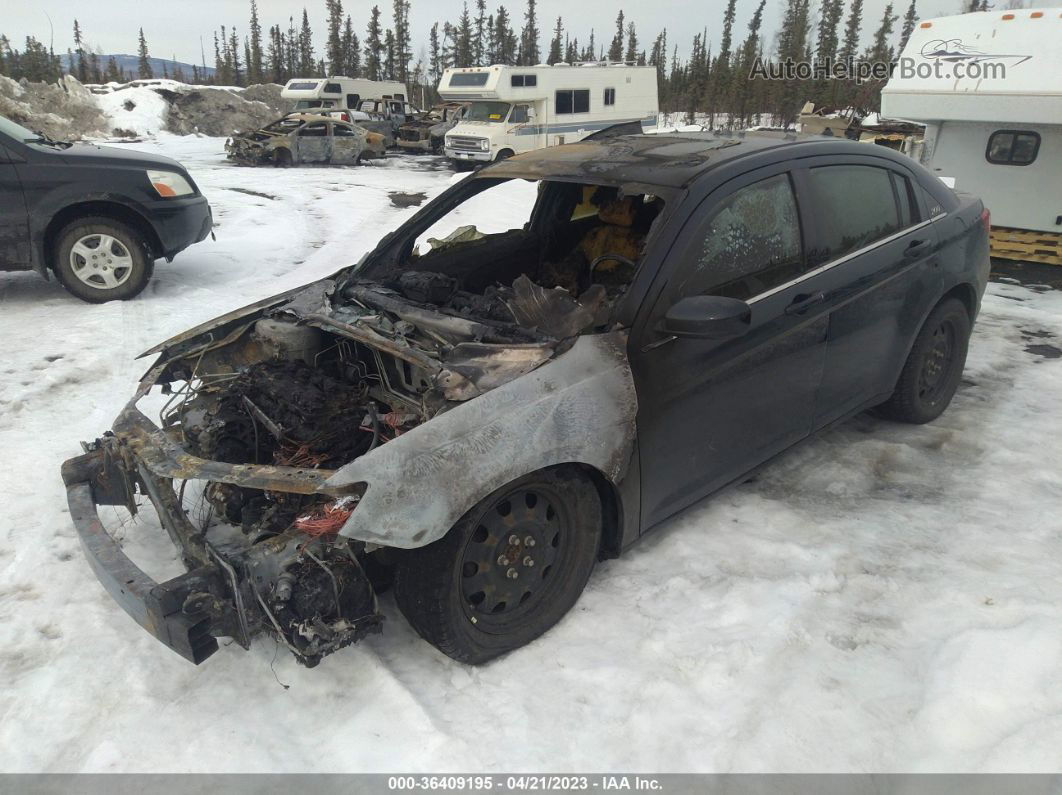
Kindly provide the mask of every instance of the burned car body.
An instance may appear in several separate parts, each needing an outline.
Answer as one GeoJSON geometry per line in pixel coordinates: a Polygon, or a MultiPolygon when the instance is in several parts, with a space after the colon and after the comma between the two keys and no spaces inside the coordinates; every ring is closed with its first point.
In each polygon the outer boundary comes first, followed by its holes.
{"type": "Polygon", "coordinates": [[[197,664],[214,652],[221,635],[247,646],[257,632],[271,633],[307,665],[382,628],[375,592],[393,583],[399,608],[421,635],[455,659],[479,663],[528,642],[561,618],[578,597],[597,559],[616,555],[661,521],[833,421],[884,401],[895,418],[922,423],[942,412],[961,377],[966,338],[987,279],[987,238],[979,200],[960,198],[907,159],[847,142],[676,134],[587,141],[512,158],[458,182],[380,242],[357,266],[190,330],[148,352],[159,356],[111,430],[62,467],[73,519],[96,575],[128,613],[165,644],[197,664]],[[894,202],[900,229],[877,230],[878,241],[824,263],[814,260],[833,232],[804,211],[817,200],[805,173],[814,163],[881,170],[887,182],[906,179],[910,200],[903,210],[891,187],[881,206],[894,202]],[[146,499],[181,554],[188,573],[159,584],[138,569],[106,531],[95,506],[143,507],[146,499]],[[528,221],[497,230],[465,225],[440,238],[436,230],[519,194],[530,198],[528,221]],[[160,390],[169,397],[155,424],[139,405],[160,390]],[[935,348],[939,323],[951,330],[951,348],[935,348]]]}
{"type": "Polygon", "coordinates": [[[419,117],[402,124],[397,131],[397,145],[406,150],[439,153],[443,150],[446,132],[456,125],[464,116],[470,103],[450,102],[437,105],[419,117]]]}
{"type": "Polygon", "coordinates": [[[356,165],[366,159],[386,156],[385,138],[378,133],[368,131],[354,124],[323,115],[311,114],[290,114],[256,131],[234,135],[226,141],[225,147],[228,158],[240,165],[272,165],[280,167],[308,164],[356,165]]]}

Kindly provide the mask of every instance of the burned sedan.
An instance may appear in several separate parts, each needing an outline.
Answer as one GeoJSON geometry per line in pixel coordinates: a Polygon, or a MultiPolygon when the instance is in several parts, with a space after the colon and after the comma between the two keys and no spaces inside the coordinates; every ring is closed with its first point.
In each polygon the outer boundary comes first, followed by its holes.
{"type": "Polygon", "coordinates": [[[919,165],[886,149],[833,139],[726,138],[684,133],[586,141],[514,157],[461,180],[384,238],[356,267],[205,323],[148,352],[159,355],[112,429],[62,466],[71,514],[94,572],[117,602],[151,634],[196,664],[217,650],[222,635],[247,648],[256,633],[271,633],[306,666],[382,627],[375,594],[391,586],[401,612],[424,638],[458,661],[481,663],[531,641],[555,624],[576,601],[598,559],[616,556],[655,525],[830,423],[872,406],[895,420],[926,423],[945,410],[960,381],[969,333],[988,277],[987,215],[978,200],[955,194],[919,165]],[[133,563],[100,520],[98,504],[151,513],[179,551],[187,573],[158,583],[133,563]]]}
{"type": "Polygon", "coordinates": [[[354,165],[370,158],[384,157],[386,153],[384,137],[378,133],[368,131],[354,124],[322,115],[306,114],[291,114],[256,131],[234,135],[226,141],[225,147],[228,158],[240,165],[271,165],[279,167],[308,164],[354,165]]]}

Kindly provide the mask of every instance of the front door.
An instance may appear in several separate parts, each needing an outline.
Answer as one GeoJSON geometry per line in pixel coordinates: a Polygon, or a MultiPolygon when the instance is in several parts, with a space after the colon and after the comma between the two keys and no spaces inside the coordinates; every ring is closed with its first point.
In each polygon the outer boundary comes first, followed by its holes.
{"type": "Polygon", "coordinates": [[[814,277],[808,278],[801,220],[791,175],[778,165],[730,181],[710,195],[684,226],[659,274],[666,281],[650,311],[639,316],[631,335],[630,357],[639,401],[638,432],[642,489],[642,528],[647,528],[729,482],[809,434],[824,363],[828,317],[821,306],[814,277]],[[728,295],[746,301],[752,311],[749,329],[742,337],[726,340],[671,338],[659,329],[667,309],[686,295],[728,295]]]}
{"type": "Polygon", "coordinates": [[[363,139],[352,127],[342,124],[335,123],[331,124],[332,132],[332,164],[351,165],[356,164],[361,153],[363,139]]]}
{"type": "Polygon", "coordinates": [[[329,163],[332,155],[332,139],[328,132],[328,122],[310,122],[296,132],[296,163],[329,163]]]}
{"type": "Polygon", "coordinates": [[[0,269],[28,269],[30,265],[30,240],[27,211],[23,189],[16,168],[4,147],[0,143],[0,269]]]}

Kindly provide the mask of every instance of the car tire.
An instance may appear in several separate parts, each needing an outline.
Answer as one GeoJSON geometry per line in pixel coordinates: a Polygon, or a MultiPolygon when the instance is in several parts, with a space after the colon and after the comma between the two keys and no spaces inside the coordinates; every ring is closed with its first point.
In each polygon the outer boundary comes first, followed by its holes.
{"type": "Polygon", "coordinates": [[[896,421],[917,424],[927,423],[939,417],[950,403],[960,382],[965,363],[971,329],[971,319],[966,307],[961,301],[950,297],[937,305],[927,318],[916,338],[891,397],[876,409],[880,415],[896,421]]]}
{"type": "Polygon", "coordinates": [[[499,151],[495,158],[495,162],[500,162],[508,159],[515,154],[512,150],[508,149],[504,149],[499,151]]]}
{"type": "Polygon", "coordinates": [[[556,624],[577,601],[596,563],[601,536],[602,510],[597,490],[578,469],[559,467],[527,475],[492,493],[466,514],[443,538],[427,546],[402,553],[397,562],[394,584],[396,603],[419,635],[445,654],[464,663],[481,664],[530,642],[556,624]]]}
{"type": "Polygon", "coordinates": [[[54,269],[61,283],[71,294],[89,303],[99,303],[133,298],[143,290],[152,275],[154,258],[150,252],[150,246],[141,234],[122,222],[106,217],[84,217],[70,223],[60,231],[56,239],[54,269]]]}
{"type": "Polygon", "coordinates": [[[293,161],[291,153],[288,149],[284,148],[275,150],[273,160],[274,166],[278,168],[287,168],[292,166],[293,161]]]}

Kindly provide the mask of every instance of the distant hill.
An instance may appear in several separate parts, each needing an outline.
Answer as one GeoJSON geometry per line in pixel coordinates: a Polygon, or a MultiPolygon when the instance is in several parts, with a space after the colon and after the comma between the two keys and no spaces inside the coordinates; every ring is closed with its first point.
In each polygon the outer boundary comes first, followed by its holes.
{"type": "MultiPolygon", "coordinates": [[[[156,78],[162,78],[165,73],[172,78],[175,71],[179,66],[187,80],[191,80],[193,64],[153,57],[149,57],[149,61],[156,78]]],[[[98,55],[101,71],[106,69],[109,58],[113,57],[120,69],[124,70],[129,77],[134,79],[138,77],[139,59],[137,55],[121,54],[104,54],[98,55]]],[[[213,76],[215,69],[211,67],[205,67],[199,66],[200,73],[206,77],[213,76]]],[[[69,54],[64,53],[60,56],[63,68],[69,68],[69,54]]]]}

